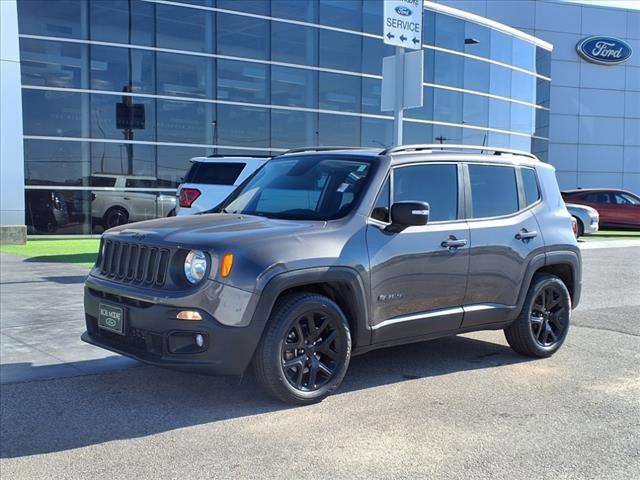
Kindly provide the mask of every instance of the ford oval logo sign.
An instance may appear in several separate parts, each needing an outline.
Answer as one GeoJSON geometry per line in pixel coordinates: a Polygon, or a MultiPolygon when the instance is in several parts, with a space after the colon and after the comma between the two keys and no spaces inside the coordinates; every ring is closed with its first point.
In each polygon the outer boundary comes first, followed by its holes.
{"type": "Polygon", "coordinates": [[[625,42],[616,38],[601,36],[591,36],[579,42],[576,47],[579,54],[587,61],[603,65],[613,65],[621,63],[628,59],[632,54],[632,48],[625,42]]]}
{"type": "Polygon", "coordinates": [[[396,13],[402,16],[411,16],[412,12],[408,7],[402,6],[397,6],[395,9],[396,13]]]}

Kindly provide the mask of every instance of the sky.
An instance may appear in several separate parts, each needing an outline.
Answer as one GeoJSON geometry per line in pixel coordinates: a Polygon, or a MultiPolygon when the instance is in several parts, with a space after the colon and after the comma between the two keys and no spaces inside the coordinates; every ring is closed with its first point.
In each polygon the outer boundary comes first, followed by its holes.
{"type": "Polygon", "coordinates": [[[625,8],[629,9],[640,10],[640,0],[564,0],[566,1],[574,3],[589,4],[612,7],[625,8]]]}

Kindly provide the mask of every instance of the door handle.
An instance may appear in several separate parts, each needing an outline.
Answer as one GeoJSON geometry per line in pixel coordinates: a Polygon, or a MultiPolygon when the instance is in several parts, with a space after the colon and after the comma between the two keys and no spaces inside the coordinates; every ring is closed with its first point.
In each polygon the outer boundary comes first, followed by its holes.
{"type": "Polygon", "coordinates": [[[523,229],[515,235],[515,239],[525,242],[537,237],[537,231],[528,231],[525,229],[523,229]]]}
{"type": "Polygon", "coordinates": [[[448,248],[450,251],[458,248],[467,245],[467,240],[465,239],[458,239],[453,236],[451,236],[446,240],[441,243],[442,248],[448,248]]]}

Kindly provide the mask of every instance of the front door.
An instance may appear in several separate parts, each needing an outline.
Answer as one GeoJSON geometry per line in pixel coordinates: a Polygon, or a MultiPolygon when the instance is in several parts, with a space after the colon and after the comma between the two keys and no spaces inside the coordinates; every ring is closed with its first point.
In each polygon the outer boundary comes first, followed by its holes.
{"type": "Polygon", "coordinates": [[[367,228],[367,240],[371,272],[371,322],[374,343],[389,342],[406,337],[413,337],[458,329],[462,320],[462,303],[465,293],[469,260],[468,251],[468,225],[462,218],[462,194],[458,187],[461,167],[454,163],[398,166],[394,168],[380,195],[367,228]],[[387,231],[389,206],[395,201],[427,201],[430,206],[430,216],[427,225],[410,227],[400,232],[387,231]]]}
{"type": "Polygon", "coordinates": [[[623,192],[612,193],[614,197],[616,208],[616,223],[628,226],[640,226],[640,198],[637,197],[629,193],[623,192]]]}

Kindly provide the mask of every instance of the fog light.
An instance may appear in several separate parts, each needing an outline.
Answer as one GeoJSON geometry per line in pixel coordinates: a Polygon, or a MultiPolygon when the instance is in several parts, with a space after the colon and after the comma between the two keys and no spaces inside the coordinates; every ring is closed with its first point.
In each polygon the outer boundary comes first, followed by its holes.
{"type": "Polygon", "coordinates": [[[177,314],[176,318],[180,320],[194,321],[198,321],[203,319],[199,312],[195,311],[182,311],[177,314]]]}
{"type": "Polygon", "coordinates": [[[196,345],[200,348],[202,348],[204,344],[204,338],[201,334],[197,334],[195,337],[195,341],[196,345]]]}

